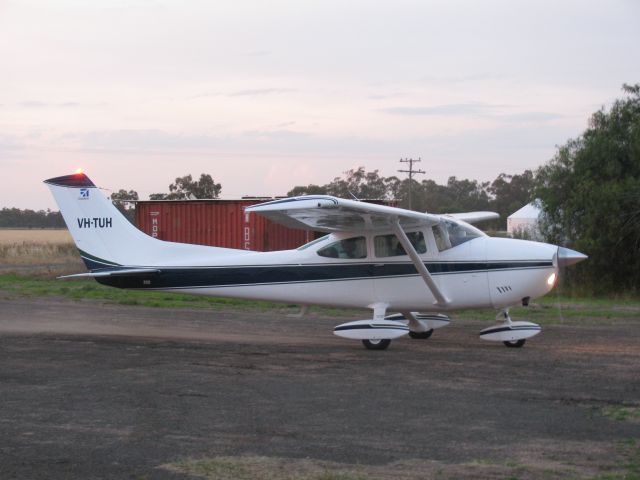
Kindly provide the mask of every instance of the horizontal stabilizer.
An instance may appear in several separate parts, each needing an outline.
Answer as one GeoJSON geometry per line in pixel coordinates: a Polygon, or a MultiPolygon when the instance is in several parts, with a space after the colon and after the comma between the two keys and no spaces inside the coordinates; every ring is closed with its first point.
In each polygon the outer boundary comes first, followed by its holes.
{"type": "Polygon", "coordinates": [[[125,277],[132,276],[137,276],[153,274],[158,274],[162,271],[158,269],[148,268],[135,268],[131,269],[116,269],[95,271],[84,273],[61,276],[57,279],[76,278],[94,278],[116,276],[121,276],[125,277]]]}

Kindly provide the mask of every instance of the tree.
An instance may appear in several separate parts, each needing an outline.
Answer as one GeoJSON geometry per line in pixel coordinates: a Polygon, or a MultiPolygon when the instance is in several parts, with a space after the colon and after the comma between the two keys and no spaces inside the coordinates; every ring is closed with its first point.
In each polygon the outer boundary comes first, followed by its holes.
{"type": "Polygon", "coordinates": [[[115,207],[130,221],[134,224],[135,206],[134,202],[139,199],[138,193],[133,190],[128,190],[121,189],[116,192],[112,193],[110,197],[115,207]]]}
{"type": "Polygon", "coordinates": [[[327,192],[331,195],[345,198],[349,198],[354,196],[359,199],[381,199],[387,197],[387,185],[384,177],[380,177],[378,169],[367,173],[363,166],[344,172],[344,177],[336,177],[332,182],[327,185],[327,192]]]}
{"type": "Polygon", "coordinates": [[[43,210],[35,211],[27,209],[23,210],[16,208],[2,208],[0,211],[0,228],[64,228],[65,224],[62,216],[59,211],[43,210]]]}
{"type": "Polygon", "coordinates": [[[533,172],[530,170],[526,170],[522,175],[508,175],[502,172],[491,184],[486,190],[494,197],[490,204],[490,209],[500,214],[501,218],[501,228],[506,230],[506,218],[511,214],[534,200],[534,193],[535,181],[533,172]]]}
{"type": "Polygon", "coordinates": [[[582,286],[596,292],[637,292],[640,284],[640,84],[623,86],[625,97],[615,101],[609,112],[603,108],[592,115],[588,127],[579,138],[570,140],[559,148],[555,156],[537,171],[535,195],[542,200],[543,215],[542,230],[549,241],[570,247],[589,255],[589,260],[573,268],[574,280],[580,278],[582,286]]]}
{"type": "Polygon", "coordinates": [[[315,185],[297,186],[288,192],[288,196],[293,196],[309,194],[328,194],[343,198],[350,198],[354,196],[360,199],[393,199],[398,201],[398,205],[403,208],[408,208],[410,191],[413,190],[413,197],[412,208],[417,211],[427,211],[435,213],[446,213],[488,209],[491,198],[488,192],[489,182],[482,183],[474,180],[459,180],[455,177],[450,177],[446,185],[438,185],[432,180],[424,180],[420,183],[414,179],[406,179],[400,180],[397,176],[385,177],[380,176],[378,170],[366,172],[364,166],[344,172],[343,177],[336,177],[332,182],[321,186],[315,185]]]}
{"type": "Polygon", "coordinates": [[[137,191],[131,190],[127,191],[123,189],[121,189],[116,192],[112,193],[110,198],[115,206],[122,209],[126,209],[130,208],[130,203],[138,200],[139,198],[137,191]]]}
{"type": "Polygon", "coordinates": [[[166,200],[189,199],[211,199],[219,197],[222,187],[220,183],[215,183],[211,175],[202,173],[198,181],[194,181],[191,174],[181,177],[176,177],[175,182],[169,185],[170,194],[155,193],[150,195],[150,200],[166,200]]]}
{"type": "Polygon", "coordinates": [[[296,186],[286,194],[290,197],[296,196],[309,195],[327,195],[327,190],[326,186],[320,186],[313,184],[311,184],[307,186],[296,186]]]}
{"type": "Polygon", "coordinates": [[[344,172],[343,177],[335,177],[333,181],[327,184],[320,186],[312,184],[305,186],[297,186],[288,192],[287,196],[293,196],[313,194],[326,194],[344,198],[350,198],[355,197],[359,199],[382,199],[389,198],[390,184],[398,178],[392,177],[387,178],[379,176],[379,171],[366,172],[363,166],[344,172]]]}

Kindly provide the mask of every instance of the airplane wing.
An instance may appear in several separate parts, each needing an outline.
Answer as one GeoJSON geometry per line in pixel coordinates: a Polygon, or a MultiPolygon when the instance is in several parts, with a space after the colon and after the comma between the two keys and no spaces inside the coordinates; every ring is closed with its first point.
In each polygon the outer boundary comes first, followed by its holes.
{"type": "Polygon", "coordinates": [[[499,218],[499,214],[494,212],[484,211],[479,211],[475,212],[459,213],[448,214],[446,215],[455,219],[460,220],[472,224],[480,222],[499,218]]]}
{"type": "MultiPolygon", "coordinates": [[[[391,229],[396,235],[416,269],[435,298],[436,305],[447,306],[451,301],[435,281],[407,236],[405,229],[434,226],[441,222],[442,216],[356,201],[322,195],[285,198],[248,207],[244,211],[258,213],[275,222],[293,228],[308,229],[327,232],[365,232],[391,229]]],[[[467,214],[455,214],[450,217],[471,223],[499,217],[491,212],[474,212],[467,214]]]]}
{"type": "Polygon", "coordinates": [[[338,232],[387,230],[398,221],[403,229],[437,225],[440,221],[440,217],[436,215],[418,212],[392,207],[322,195],[285,198],[248,207],[244,211],[258,213],[275,222],[293,228],[330,232],[338,232]]]}

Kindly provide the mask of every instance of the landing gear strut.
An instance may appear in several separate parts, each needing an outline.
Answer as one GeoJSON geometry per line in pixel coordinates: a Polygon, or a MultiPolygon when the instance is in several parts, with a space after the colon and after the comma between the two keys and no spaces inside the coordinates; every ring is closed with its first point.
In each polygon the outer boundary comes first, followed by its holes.
{"type": "MultiPolygon", "coordinates": [[[[519,339],[517,340],[509,340],[503,341],[504,345],[509,348],[519,348],[523,347],[526,341],[525,339],[519,339]]],[[[509,314],[509,308],[502,310],[498,316],[502,315],[504,319],[504,322],[507,326],[512,327],[513,323],[511,318],[509,314]]]]}

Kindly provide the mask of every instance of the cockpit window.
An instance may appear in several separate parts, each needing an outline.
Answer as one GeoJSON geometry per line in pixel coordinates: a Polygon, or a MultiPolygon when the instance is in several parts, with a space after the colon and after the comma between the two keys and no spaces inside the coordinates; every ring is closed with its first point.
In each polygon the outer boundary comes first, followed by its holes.
{"type": "Polygon", "coordinates": [[[319,256],[330,258],[357,259],[366,258],[367,254],[366,241],[365,237],[356,237],[342,240],[333,243],[322,249],[317,252],[319,256]]]}
{"type": "MultiPolygon", "coordinates": [[[[389,235],[383,235],[374,237],[374,247],[376,257],[386,257],[407,255],[404,249],[396,235],[391,234],[389,235]]],[[[422,232],[411,232],[406,235],[418,254],[420,254],[427,252],[425,241],[422,232]]]]}
{"type": "Polygon", "coordinates": [[[441,223],[433,227],[434,238],[439,251],[443,251],[455,247],[475,238],[480,237],[484,235],[481,231],[469,225],[461,224],[448,220],[443,220],[441,223]]]}

